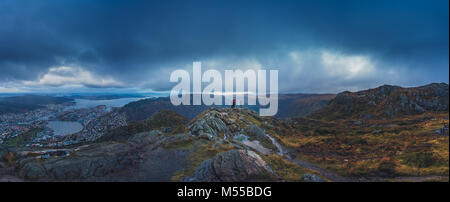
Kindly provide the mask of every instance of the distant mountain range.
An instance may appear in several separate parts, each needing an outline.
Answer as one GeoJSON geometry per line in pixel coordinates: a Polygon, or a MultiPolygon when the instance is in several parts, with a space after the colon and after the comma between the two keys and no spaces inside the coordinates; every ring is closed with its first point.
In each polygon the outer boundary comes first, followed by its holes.
{"type": "Polygon", "coordinates": [[[25,95],[23,96],[18,96],[6,97],[0,98],[0,114],[7,113],[23,113],[28,111],[37,109],[42,108],[49,104],[60,104],[64,103],[71,104],[75,100],[71,98],[61,97],[46,96],[36,95],[25,95]]]}
{"type": "Polygon", "coordinates": [[[118,110],[121,113],[125,113],[128,121],[135,121],[133,122],[144,120],[150,117],[158,111],[163,110],[172,110],[185,117],[191,119],[203,111],[209,108],[209,106],[201,105],[184,105],[174,106],[170,101],[169,97],[163,97],[159,98],[154,98],[144,99],[127,104],[118,110]]]}
{"type": "Polygon", "coordinates": [[[68,98],[78,99],[97,100],[108,100],[126,98],[142,98],[146,97],[145,95],[141,94],[110,94],[106,95],[76,95],[64,96],[68,98]]]}
{"type": "MultiPolygon", "coordinates": [[[[346,91],[338,94],[279,94],[278,101],[278,113],[274,116],[281,119],[310,116],[311,118],[332,120],[345,117],[366,118],[382,117],[387,118],[400,115],[417,114],[423,113],[427,111],[443,111],[448,110],[448,84],[444,83],[434,83],[424,86],[409,88],[404,88],[397,86],[385,85],[372,89],[355,92],[350,92],[346,91]]],[[[33,95],[17,96],[0,98],[0,114],[5,113],[22,113],[31,110],[41,108],[48,104],[73,103],[74,99],[89,99],[93,100],[114,99],[132,97],[138,96],[134,94],[125,94],[123,95],[78,95],[67,97],[58,97],[33,95]]],[[[203,111],[210,108],[212,106],[200,105],[187,105],[173,106],[168,97],[161,97],[159,98],[150,98],[132,102],[119,109],[119,112],[125,113],[129,121],[140,121],[148,118],[158,111],[163,110],[172,110],[189,119],[193,118],[203,111]]],[[[259,105],[249,106],[250,105],[237,106],[247,108],[257,111],[260,107],[259,105]]],[[[220,108],[231,106],[224,105],[213,107],[220,108]]]]}
{"type": "MultiPolygon", "coordinates": [[[[193,118],[203,111],[210,108],[212,106],[200,105],[185,105],[173,106],[168,97],[163,97],[159,98],[155,98],[145,99],[129,103],[118,111],[126,113],[128,120],[133,121],[138,121],[146,119],[154,113],[160,110],[172,110],[189,119],[193,118]]],[[[336,96],[333,94],[279,94],[279,104],[278,113],[274,116],[277,118],[303,117],[327,105],[329,101],[336,96]]],[[[259,105],[245,105],[237,107],[247,108],[258,111],[259,105]]],[[[220,106],[213,106],[217,108],[230,107],[226,105],[220,106]]]]}
{"type": "MultiPolygon", "coordinates": [[[[121,94],[115,95],[112,94],[108,95],[79,95],[63,96],[41,95],[26,95],[6,97],[0,98],[0,114],[7,113],[21,113],[45,107],[45,105],[52,104],[60,104],[65,103],[69,105],[74,104],[75,99],[104,100],[116,99],[134,97],[144,97],[143,95],[131,94],[121,94]]],[[[157,98],[152,98],[144,99],[130,103],[121,108],[119,111],[125,113],[129,121],[139,121],[148,118],[154,113],[160,110],[172,110],[189,119],[191,119],[203,111],[210,108],[212,106],[200,105],[187,105],[173,106],[168,97],[161,97],[157,98]]],[[[279,94],[279,109],[275,117],[280,118],[303,117],[320,108],[328,104],[331,99],[336,96],[333,94],[279,94]]],[[[243,107],[258,111],[259,105],[245,105],[237,107],[243,107]]],[[[224,105],[222,106],[213,106],[217,108],[229,107],[231,106],[224,105]]]]}

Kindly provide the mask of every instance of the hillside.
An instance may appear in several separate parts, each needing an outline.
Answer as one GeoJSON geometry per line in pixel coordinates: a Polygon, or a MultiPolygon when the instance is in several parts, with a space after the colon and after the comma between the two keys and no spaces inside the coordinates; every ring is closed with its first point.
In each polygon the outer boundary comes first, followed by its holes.
{"type": "Polygon", "coordinates": [[[0,102],[5,103],[27,104],[41,105],[54,104],[60,104],[73,101],[73,99],[64,97],[45,96],[43,95],[25,95],[23,96],[19,96],[5,97],[0,99],[0,102]]]}
{"type": "Polygon", "coordinates": [[[332,94],[280,94],[278,100],[279,104],[278,113],[274,116],[277,118],[282,118],[303,117],[308,115],[320,109],[328,104],[336,95],[332,94]]]}
{"type": "Polygon", "coordinates": [[[384,178],[401,179],[426,179],[430,177],[448,181],[449,136],[441,131],[448,131],[449,116],[448,105],[448,84],[436,83],[419,87],[407,88],[385,85],[377,88],[356,92],[344,92],[339,94],[325,107],[305,118],[295,118],[286,126],[278,127],[274,136],[279,138],[281,143],[291,149],[292,154],[321,166],[323,168],[333,170],[344,176],[354,177],[371,181],[377,181],[384,178]]]}
{"type": "Polygon", "coordinates": [[[434,83],[424,86],[409,88],[404,88],[397,86],[384,85],[377,88],[356,92],[344,92],[340,93],[327,105],[310,116],[312,118],[318,119],[333,120],[344,118],[366,119],[387,118],[393,118],[401,116],[423,114],[429,112],[443,112],[448,111],[449,97],[449,86],[445,83],[434,83]]]}
{"type": "Polygon", "coordinates": [[[100,137],[97,141],[98,142],[113,140],[119,140],[126,139],[128,136],[139,133],[154,130],[160,130],[164,132],[175,133],[179,133],[184,132],[184,126],[188,123],[188,119],[180,115],[173,111],[167,110],[156,111],[150,118],[141,121],[128,123],[128,125],[113,129],[100,137]]]}
{"type": "Polygon", "coordinates": [[[191,119],[203,111],[209,108],[208,106],[183,105],[177,106],[172,105],[169,98],[166,97],[158,98],[143,99],[138,101],[132,102],[120,108],[119,113],[125,113],[129,121],[140,121],[144,120],[148,118],[156,112],[160,110],[170,110],[174,111],[183,116],[189,119],[191,119]]]}
{"type": "Polygon", "coordinates": [[[16,96],[0,98],[0,114],[7,113],[22,113],[33,110],[46,107],[44,105],[55,104],[62,104],[64,103],[71,104],[74,100],[70,98],[60,97],[47,96],[33,95],[26,95],[22,96],[16,96]]]}

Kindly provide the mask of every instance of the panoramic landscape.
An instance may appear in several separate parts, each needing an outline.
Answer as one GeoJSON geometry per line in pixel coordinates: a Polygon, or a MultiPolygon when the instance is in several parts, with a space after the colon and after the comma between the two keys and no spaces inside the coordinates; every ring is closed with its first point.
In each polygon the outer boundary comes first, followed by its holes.
{"type": "Polygon", "coordinates": [[[386,85],[362,91],[333,94],[294,94],[280,95],[282,105],[288,105],[287,109],[279,108],[280,117],[263,117],[247,107],[172,106],[168,97],[139,98],[121,106],[115,106],[111,100],[120,100],[124,98],[111,98],[98,105],[84,108],[73,108],[79,102],[69,96],[61,97],[30,95],[2,98],[0,102],[7,109],[13,109],[18,103],[26,105],[29,100],[35,105],[22,109],[26,112],[1,112],[1,168],[2,180],[19,181],[311,181],[449,181],[449,163],[449,86],[445,83],[433,83],[424,86],[408,88],[386,85]]]}
{"type": "Polygon", "coordinates": [[[425,182],[449,182],[449,17],[447,0],[423,1],[327,1],[202,1],[52,1],[0,0],[0,124],[0,182],[325,182],[425,182]]]}

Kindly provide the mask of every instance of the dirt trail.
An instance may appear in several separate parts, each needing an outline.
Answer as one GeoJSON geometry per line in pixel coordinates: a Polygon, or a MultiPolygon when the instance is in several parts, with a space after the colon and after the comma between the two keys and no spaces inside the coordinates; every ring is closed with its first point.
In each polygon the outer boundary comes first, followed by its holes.
{"type": "Polygon", "coordinates": [[[376,178],[368,180],[366,181],[380,181],[399,182],[431,182],[438,181],[447,182],[449,181],[449,177],[447,176],[436,176],[432,175],[434,176],[404,176],[392,178],[376,178]]]}
{"type": "Polygon", "coordinates": [[[341,176],[336,173],[332,171],[327,170],[319,167],[313,164],[303,160],[297,158],[293,159],[288,158],[290,161],[302,167],[319,172],[320,174],[321,175],[327,179],[334,182],[355,182],[360,180],[341,176]]]}
{"type": "Polygon", "coordinates": [[[331,181],[342,182],[348,182],[359,181],[351,178],[343,177],[332,171],[326,170],[306,161],[302,160],[298,158],[294,158],[292,157],[287,149],[279,144],[277,140],[268,134],[266,134],[266,135],[272,142],[277,148],[279,150],[278,155],[284,156],[285,157],[290,161],[302,167],[319,172],[322,176],[331,181]]]}

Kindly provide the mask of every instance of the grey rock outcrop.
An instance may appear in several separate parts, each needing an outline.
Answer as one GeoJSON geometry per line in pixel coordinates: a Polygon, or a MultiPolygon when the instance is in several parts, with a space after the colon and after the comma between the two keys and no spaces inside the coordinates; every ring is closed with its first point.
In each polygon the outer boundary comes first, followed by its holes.
{"type": "Polygon", "coordinates": [[[259,116],[253,111],[244,108],[240,109],[222,108],[223,109],[211,108],[198,116],[188,124],[187,128],[193,136],[207,135],[210,138],[216,137],[220,137],[226,139],[230,138],[235,133],[247,128],[251,123],[248,119],[242,116],[252,117],[259,120],[259,116]]]}
{"type": "Polygon", "coordinates": [[[271,181],[278,180],[278,178],[267,163],[257,154],[255,152],[246,150],[231,150],[231,151],[220,153],[211,159],[205,160],[192,176],[183,179],[183,181],[191,182],[195,181],[212,182],[227,182],[250,181],[271,181]]]}
{"type": "Polygon", "coordinates": [[[257,126],[252,124],[252,125],[249,126],[247,130],[248,130],[249,135],[251,135],[255,136],[260,139],[262,139],[266,138],[266,136],[264,130],[257,126]]]}
{"type": "Polygon", "coordinates": [[[306,182],[325,182],[322,178],[316,175],[307,173],[302,175],[302,180],[306,182]]]}

